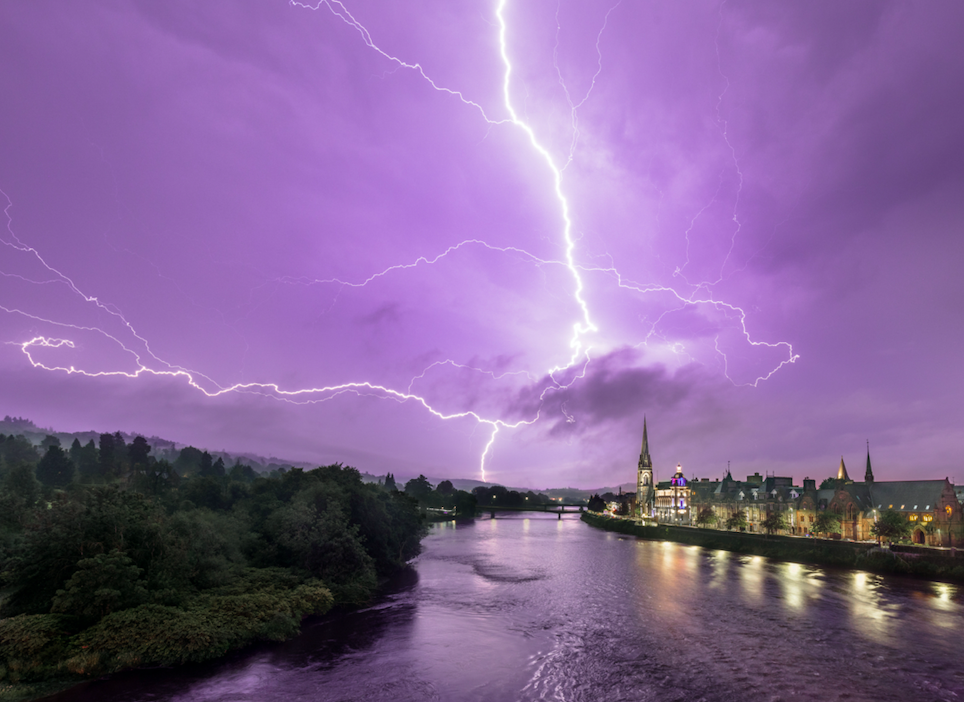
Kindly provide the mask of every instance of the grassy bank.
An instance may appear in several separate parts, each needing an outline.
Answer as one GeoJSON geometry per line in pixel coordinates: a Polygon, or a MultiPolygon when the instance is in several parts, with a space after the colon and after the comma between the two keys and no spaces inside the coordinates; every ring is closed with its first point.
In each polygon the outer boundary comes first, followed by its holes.
{"type": "Polygon", "coordinates": [[[948,557],[937,551],[933,554],[895,552],[869,544],[811,538],[807,539],[795,537],[742,533],[717,530],[667,526],[642,526],[630,520],[607,517],[586,512],[581,518],[584,522],[598,528],[651,540],[662,540],[771,558],[779,560],[816,565],[853,568],[877,573],[911,575],[931,578],[964,581],[964,559],[948,557]]]}

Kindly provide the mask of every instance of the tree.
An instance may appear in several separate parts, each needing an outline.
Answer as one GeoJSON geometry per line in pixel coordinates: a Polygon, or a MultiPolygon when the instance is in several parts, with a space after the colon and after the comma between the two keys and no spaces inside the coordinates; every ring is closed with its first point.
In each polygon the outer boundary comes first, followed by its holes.
{"type": "Polygon", "coordinates": [[[696,515],[695,522],[699,527],[705,527],[714,524],[719,520],[712,508],[708,506],[703,506],[696,515]]]}
{"type": "Polygon", "coordinates": [[[818,489],[822,490],[827,489],[833,489],[836,483],[836,479],[831,477],[832,478],[827,478],[822,481],[818,489]]]}
{"type": "Polygon", "coordinates": [[[213,458],[209,452],[205,450],[201,454],[198,475],[205,477],[212,477],[215,475],[213,465],[213,458]]]}
{"type": "Polygon", "coordinates": [[[416,499],[422,499],[432,492],[432,486],[425,476],[420,474],[417,478],[412,479],[407,482],[404,489],[405,494],[416,499]]]}
{"type": "Polygon", "coordinates": [[[185,446],[180,452],[174,463],[175,470],[183,477],[189,477],[197,474],[200,468],[202,455],[201,451],[192,446],[185,446]]]}
{"type": "Polygon", "coordinates": [[[41,442],[41,449],[46,452],[51,446],[61,447],[61,442],[59,438],[55,436],[47,434],[41,442]]]}
{"type": "Polygon", "coordinates": [[[811,529],[814,533],[823,534],[840,533],[841,525],[839,517],[836,513],[829,510],[824,510],[818,513],[811,529]]]}
{"type": "Polygon", "coordinates": [[[893,510],[885,510],[880,515],[875,523],[871,528],[871,533],[875,535],[879,544],[884,540],[893,541],[905,538],[911,533],[911,526],[907,519],[899,513],[893,510]]]}
{"type": "Polygon", "coordinates": [[[455,493],[455,506],[456,514],[461,517],[471,517],[475,515],[477,508],[477,500],[474,495],[465,491],[460,490],[455,493]]]}
{"type": "Polygon", "coordinates": [[[140,577],[143,570],[136,566],[130,558],[115,548],[109,553],[96,555],[92,558],[82,559],[78,562],[76,570],[62,589],[58,590],[52,601],[51,611],[79,616],[90,621],[95,621],[110,613],[138,605],[147,600],[146,584],[140,577]]]}
{"type": "Polygon", "coordinates": [[[139,466],[146,466],[148,463],[148,454],[152,451],[151,447],[145,438],[141,436],[136,436],[131,444],[128,448],[128,455],[130,463],[132,467],[139,466]]]}
{"type": "Polygon", "coordinates": [[[22,462],[28,464],[32,467],[39,461],[40,455],[35,447],[22,435],[4,437],[0,433],[0,466],[12,466],[22,462]]]}
{"type": "Polygon", "coordinates": [[[81,459],[83,454],[83,448],[78,438],[75,437],[69,449],[69,454],[70,458],[79,472],[81,459]]]}
{"type": "Polygon", "coordinates": [[[598,494],[594,494],[589,498],[587,508],[589,511],[601,513],[606,509],[606,503],[598,494]]]}
{"type": "Polygon", "coordinates": [[[748,522],[745,511],[740,510],[735,513],[726,519],[725,526],[727,530],[738,530],[743,531],[747,528],[748,522]]]}
{"type": "Polygon", "coordinates": [[[100,465],[98,449],[92,438],[87,444],[80,448],[75,459],[73,447],[71,449],[71,457],[73,458],[82,482],[90,482],[96,479],[99,474],[100,465]]]}
{"type": "Polygon", "coordinates": [[[115,449],[114,435],[107,433],[99,435],[99,477],[106,480],[114,476],[117,472],[115,466],[115,449]]]}
{"type": "Polygon", "coordinates": [[[446,495],[454,493],[455,489],[451,481],[447,480],[443,480],[436,488],[436,491],[441,494],[446,495]]]}
{"type": "Polygon", "coordinates": [[[253,482],[258,476],[252,467],[248,465],[243,465],[238,458],[236,462],[231,468],[228,474],[230,479],[233,481],[248,483],[253,482]]]}
{"type": "Polygon", "coordinates": [[[122,434],[118,431],[113,435],[114,445],[114,468],[116,477],[120,477],[126,474],[129,464],[126,444],[122,434]]]}
{"type": "Polygon", "coordinates": [[[0,524],[22,527],[28,519],[31,510],[39,498],[40,488],[34,475],[34,471],[30,464],[23,461],[19,461],[7,470],[2,482],[3,489],[0,493],[0,524]]]}
{"type": "Polygon", "coordinates": [[[761,526],[768,535],[775,533],[775,532],[785,530],[787,526],[784,513],[775,511],[767,514],[767,515],[761,523],[761,526]]]}
{"type": "Polygon", "coordinates": [[[74,475],[74,467],[69,457],[59,445],[59,440],[56,444],[49,444],[47,451],[38,464],[36,470],[36,478],[46,486],[54,488],[62,488],[72,482],[74,475]]]}

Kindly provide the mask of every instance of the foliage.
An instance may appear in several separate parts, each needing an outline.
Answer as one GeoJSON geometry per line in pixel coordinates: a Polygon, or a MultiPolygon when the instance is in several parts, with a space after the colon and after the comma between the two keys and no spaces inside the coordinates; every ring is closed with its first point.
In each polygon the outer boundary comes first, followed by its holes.
{"type": "MultiPolygon", "coordinates": [[[[41,615],[21,615],[0,620],[0,668],[10,682],[16,683],[21,680],[42,679],[55,672],[58,662],[62,660],[67,649],[70,630],[66,623],[68,619],[60,615],[45,614],[41,615]]],[[[0,681],[4,678],[4,674],[0,675],[0,681]]]]}
{"type": "Polygon", "coordinates": [[[590,511],[600,513],[606,509],[606,502],[597,494],[593,494],[588,501],[587,509],[590,511]]]}
{"type": "Polygon", "coordinates": [[[522,508],[550,504],[550,498],[543,494],[530,491],[523,493],[514,490],[510,490],[500,485],[489,486],[478,486],[472,490],[472,494],[476,497],[478,505],[483,507],[490,506],[522,508]]]}
{"type": "Polygon", "coordinates": [[[727,518],[724,525],[727,530],[738,530],[742,531],[746,529],[748,525],[748,522],[746,512],[742,510],[739,510],[727,518]]]}
{"type": "Polygon", "coordinates": [[[836,478],[832,477],[823,480],[820,484],[818,489],[822,490],[827,489],[834,489],[836,485],[836,478]]]}
{"type": "Polygon", "coordinates": [[[36,472],[37,479],[46,486],[54,488],[63,488],[72,481],[74,474],[74,466],[68,454],[64,452],[58,443],[49,443],[45,454],[37,465],[36,472]]]}
{"type": "Polygon", "coordinates": [[[404,490],[405,494],[416,499],[421,499],[431,493],[433,489],[431,484],[424,475],[420,474],[417,478],[413,478],[406,483],[404,490]]]}
{"type": "Polygon", "coordinates": [[[76,615],[86,620],[96,621],[107,614],[143,603],[147,598],[146,582],[141,579],[142,569],[137,567],[129,557],[115,549],[107,554],[98,554],[92,558],[79,560],[77,569],[67,582],[64,589],[58,590],[52,601],[51,612],[76,615]]]}
{"type": "Polygon", "coordinates": [[[871,532],[877,539],[878,543],[885,540],[890,541],[897,541],[908,537],[912,528],[906,517],[895,511],[890,509],[882,511],[875,523],[871,528],[871,532]]]}
{"type": "Polygon", "coordinates": [[[811,531],[818,534],[823,534],[840,533],[841,527],[840,519],[838,514],[830,510],[824,510],[817,513],[815,520],[811,528],[811,531]]]}
{"type": "Polygon", "coordinates": [[[715,524],[718,520],[717,516],[710,506],[705,506],[700,508],[695,518],[695,523],[700,527],[704,527],[715,524]]]}
{"type": "MultiPolygon", "coordinates": [[[[371,597],[379,581],[418,554],[425,529],[416,501],[401,493],[363,482],[357,470],[336,465],[309,471],[293,469],[265,479],[239,463],[225,474],[218,470],[218,460],[211,460],[206,475],[200,475],[201,451],[195,476],[182,481],[173,466],[150,456],[149,445],[136,437],[118,460],[122,436],[104,434],[101,443],[111,453],[106,463],[97,454],[93,479],[114,484],[86,486],[75,482],[68,490],[54,493],[49,503],[40,501],[31,463],[8,464],[0,484],[0,506],[5,538],[0,544],[0,565],[5,585],[0,624],[0,648],[9,664],[0,664],[0,680],[39,680],[59,669],[89,676],[129,667],[208,659],[257,639],[280,640],[296,633],[303,615],[326,612],[334,603],[363,603],[371,597]]],[[[25,454],[20,443],[3,437],[2,445],[13,455],[25,454]]],[[[77,442],[65,456],[72,466],[85,448],[77,442]]],[[[456,490],[444,499],[469,499],[474,514],[474,497],[456,490]]],[[[48,455],[60,449],[50,441],[48,455]]]]}
{"type": "Polygon", "coordinates": [[[785,530],[787,526],[786,518],[783,512],[774,511],[767,514],[767,516],[761,521],[761,526],[767,534],[772,534],[776,532],[785,530]]]}

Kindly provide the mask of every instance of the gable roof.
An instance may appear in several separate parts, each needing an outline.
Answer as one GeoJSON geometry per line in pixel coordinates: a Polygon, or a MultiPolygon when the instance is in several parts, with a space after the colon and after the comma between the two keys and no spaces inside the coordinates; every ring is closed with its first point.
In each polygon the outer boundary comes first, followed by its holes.
{"type": "Polygon", "coordinates": [[[870,486],[870,494],[875,508],[884,510],[889,509],[908,512],[936,509],[939,504],[946,484],[946,480],[920,480],[918,481],[898,481],[876,482],[870,486]]]}

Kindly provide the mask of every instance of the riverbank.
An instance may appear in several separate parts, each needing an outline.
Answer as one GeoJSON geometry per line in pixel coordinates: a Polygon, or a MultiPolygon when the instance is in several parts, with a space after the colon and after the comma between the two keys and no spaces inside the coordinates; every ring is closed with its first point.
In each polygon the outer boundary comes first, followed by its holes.
{"type": "Polygon", "coordinates": [[[631,520],[584,513],[580,519],[591,526],[644,539],[668,541],[806,564],[851,568],[883,574],[897,574],[964,582],[964,559],[952,557],[941,552],[927,553],[919,549],[905,551],[882,549],[873,544],[821,539],[758,534],[662,525],[656,526],[643,526],[631,520]]]}

